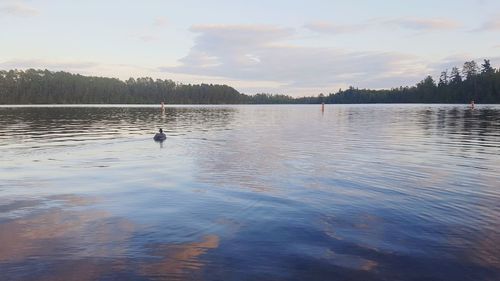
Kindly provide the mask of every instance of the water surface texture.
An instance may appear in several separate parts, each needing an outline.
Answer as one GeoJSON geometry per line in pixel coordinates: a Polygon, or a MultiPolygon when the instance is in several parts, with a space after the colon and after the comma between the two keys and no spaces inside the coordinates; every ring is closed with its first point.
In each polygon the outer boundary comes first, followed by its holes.
{"type": "Polygon", "coordinates": [[[64,107],[0,107],[0,280],[493,280],[500,280],[500,106],[481,105],[473,110],[464,105],[327,105],[323,114],[319,105],[295,106],[171,106],[162,114],[158,106],[64,107]],[[153,142],[152,136],[161,126],[169,137],[164,143],[153,142]]]}

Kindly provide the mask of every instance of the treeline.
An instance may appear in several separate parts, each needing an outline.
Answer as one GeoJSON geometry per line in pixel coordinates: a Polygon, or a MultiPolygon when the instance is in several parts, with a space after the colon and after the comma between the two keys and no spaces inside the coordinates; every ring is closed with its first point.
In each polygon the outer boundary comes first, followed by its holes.
{"type": "Polygon", "coordinates": [[[217,85],[207,84],[191,85],[179,84],[169,80],[145,78],[131,78],[125,81],[112,78],[84,76],[65,72],[54,72],[46,70],[39,70],[29,69],[25,71],[20,70],[0,71],[0,104],[128,104],[155,104],[163,101],[173,104],[228,104],[249,103],[250,97],[240,93],[233,88],[226,85],[217,85]]]}
{"type": "Polygon", "coordinates": [[[340,90],[327,96],[320,95],[317,102],[334,103],[468,103],[473,100],[479,103],[500,103],[500,69],[494,69],[491,65],[489,60],[484,60],[484,63],[480,66],[474,61],[465,62],[462,68],[453,67],[450,72],[446,70],[442,72],[437,83],[431,76],[427,76],[424,80],[411,87],[401,87],[388,90],[379,90],[359,89],[351,87],[346,90],[340,90]]]}
{"type": "Polygon", "coordinates": [[[465,62],[462,68],[453,67],[450,71],[446,70],[442,72],[437,83],[430,75],[413,87],[402,87],[385,90],[358,89],[353,87],[326,95],[295,98],[287,95],[277,95],[265,94],[247,95],[240,93],[232,87],[225,85],[202,84],[196,85],[175,83],[171,80],[145,78],[129,79],[125,81],[112,78],[84,76],[65,72],[56,72],[30,69],[25,71],[20,70],[0,71],[0,104],[119,104],[123,103],[136,104],[156,104],[163,101],[170,104],[284,104],[347,103],[468,103],[472,100],[479,103],[500,103],[500,70],[492,67],[489,60],[485,60],[480,66],[474,61],[465,62]]]}

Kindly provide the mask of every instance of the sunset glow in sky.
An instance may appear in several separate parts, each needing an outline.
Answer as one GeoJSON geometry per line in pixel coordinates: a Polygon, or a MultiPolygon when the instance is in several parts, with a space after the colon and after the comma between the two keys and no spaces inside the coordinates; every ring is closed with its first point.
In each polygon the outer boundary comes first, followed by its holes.
{"type": "Polygon", "coordinates": [[[125,79],[132,77],[148,76],[186,83],[225,83],[247,94],[263,92],[288,94],[298,96],[333,92],[351,85],[362,88],[388,88],[414,84],[428,75],[436,76],[443,70],[462,65],[465,60],[491,59],[493,67],[500,68],[500,0],[454,0],[430,1],[426,0],[276,1],[153,1],[126,1],[0,0],[0,69],[15,69],[38,68],[125,79]]]}

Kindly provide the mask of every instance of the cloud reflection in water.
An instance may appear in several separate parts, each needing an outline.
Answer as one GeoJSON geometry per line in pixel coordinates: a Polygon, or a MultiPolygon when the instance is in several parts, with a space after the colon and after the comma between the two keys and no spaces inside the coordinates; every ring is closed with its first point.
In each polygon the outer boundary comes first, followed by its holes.
{"type": "Polygon", "coordinates": [[[217,248],[219,244],[219,237],[215,235],[207,235],[199,242],[189,242],[178,244],[160,243],[139,245],[139,249],[132,247],[140,226],[128,219],[113,216],[111,212],[100,210],[93,205],[99,199],[73,195],[48,196],[43,200],[31,201],[32,205],[25,201],[9,203],[10,209],[14,206],[36,208],[32,212],[24,217],[9,220],[0,224],[0,269],[2,273],[0,280],[75,280],[82,281],[99,279],[108,276],[122,276],[150,277],[155,279],[162,275],[170,280],[180,280],[202,268],[205,263],[199,258],[211,249],[217,248]],[[42,203],[60,205],[46,209],[40,208],[42,203]],[[134,255],[155,257],[144,259],[130,259],[134,255]],[[135,252],[140,250],[143,254],[135,252]]]}

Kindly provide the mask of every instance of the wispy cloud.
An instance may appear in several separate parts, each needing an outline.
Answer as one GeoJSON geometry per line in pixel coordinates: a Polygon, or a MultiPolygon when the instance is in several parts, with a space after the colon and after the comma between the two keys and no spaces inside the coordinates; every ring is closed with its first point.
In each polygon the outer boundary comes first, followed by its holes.
{"type": "Polygon", "coordinates": [[[397,27],[408,30],[421,31],[428,31],[451,30],[459,28],[461,26],[458,22],[448,19],[440,18],[402,18],[384,19],[376,18],[357,23],[340,24],[332,22],[324,21],[311,22],[304,25],[304,28],[315,32],[334,35],[338,34],[359,32],[369,30],[375,28],[380,28],[385,29],[397,27]]]}
{"type": "Polygon", "coordinates": [[[368,24],[363,23],[357,24],[335,24],[330,22],[320,21],[318,22],[312,22],[304,25],[305,28],[315,32],[331,34],[349,33],[354,32],[365,30],[369,27],[368,24]]]}
{"type": "Polygon", "coordinates": [[[168,20],[164,17],[158,17],[154,19],[153,24],[154,27],[163,27],[167,25],[168,24],[168,20]]]}
{"type": "Polygon", "coordinates": [[[0,68],[7,69],[24,69],[31,68],[42,69],[67,70],[79,70],[86,69],[97,66],[99,64],[94,62],[70,61],[54,61],[38,59],[13,59],[0,62],[0,68]]]}
{"type": "Polygon", "coordinates": [[[179,61],[181,65],[173,67],[161,67],[160,70],[165,72],[215,76],[243,80],[273,81],[290,88],[330,87],[334,85],[355,84],[360,86],[385,87],[396,86],[395,81],[413,82],[416,75],[420,77],[426,70],[424,65],[414,56],[399,53],[383,52],[352,52],[334,48],[307,47],[291,45],[287,43],[297,32],[293,29],[271,26],[249,25],[205,25],[191,27],[192,31],[198,33],[195,44],[187,55],[179,61]]]}
{"type": "Polygon", "coordinates": [[[500,31],[500,19],[498,18],[494,18],[485,22],[477,29],[474,31],[500,31]]]}
{"type": "Polygon", "coordinates": [[[287,28],[269,25],[195,25],[190,28],[191,31],[200,34],[195,43],[201,45],[216,41],[223,43],[239,43],[244,40],[246,44],[259,45],[278,42],[284,39],[291,38],[291,36],[295,34],[295,30],[291,28],[287,28]]]}
{"type": "Polygon", "coordinates": [[[32,7],[20,2],[7,2],[7,3],[0,6],[0,14],[13,16],[28,17],[35,16],[39,14],[39,11],[32,7]]]}
{"type": "Polygon", "coordinates": [[[419,31],[446,30],[457,29],[461,25],[457,22],[449,19],[433,18],[435,19],[423,18],[399,18],[385,21],[384,24],[389,25],[397,26],[401,28],[419,31]]]}
{"type": "Polygon", "coordinates": [[[461,69],[463,66],[465,61],[469,61],[474,60],[479,66],[483,63],[485,59],[490,60],[490,62],[493,66],[500,65],[500,56],[478,57],[472,54],[463,53],[459,53],[454,55],[443,58],[440,60],[429,64],[429,68],[433,69],[435,74],[445,70],[450,71],[454,67],[461,69]]]}
{"type": "Polygon", "coordinates": [[[160,40],[162,36],[158,35],[161,33],[161,29],[168,25],[168,20],[164,17],[157,17],[152,21],[151,25],[149,25],[145,28],[139,33],[133,36],[137,39],[144,42],[148,43],[160,40]]]}
{"type": "Polygon", "coordinates": [[[158,78],[164,78],[164,75],[154,75],[156,74],[160,74],[155,67],[140,66],[131,64],[107,63],[84,60],[44,59],[9,59],[4,61],[0,60],[0,69],[6,70],[15,69],[20,69],[24,70],[32,68],[35,69],[47,69],[53,71],[65,71],[73,73],[78,73],[84,75],[96,75],[126,79],[130,77],[149,76],[153,75],[158,78]]]}
{"type": "Polygon", "coordinates": [[[159,37],[154,35],[149,35],[145,34],[143,35],[139,35],[137,38],[142,41],[147,42],[151,42],[159,40],[159,37]]]}

